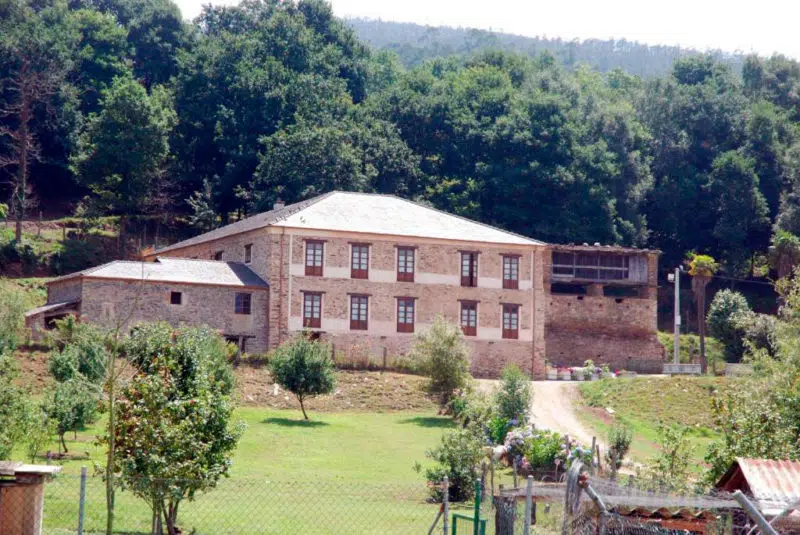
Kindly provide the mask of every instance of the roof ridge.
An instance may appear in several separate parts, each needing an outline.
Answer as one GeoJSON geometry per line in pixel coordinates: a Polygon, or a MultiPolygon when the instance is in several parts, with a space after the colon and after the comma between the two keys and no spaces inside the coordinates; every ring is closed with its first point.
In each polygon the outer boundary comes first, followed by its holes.
{"type": "Polygon", "coordinates": [[[468,222],[479,225],[485,228],[505,233],[510,235],[528,240],[537,245],[547,245],[547,243],[518,233],[465,217],[458,214],[451,213],[432,206],[428,206],[416,201],[395,195],[391,194],[380,194],[382,195],[395,198],[422,208],[430,209],[442,214],[453,217],[468,222]]]}

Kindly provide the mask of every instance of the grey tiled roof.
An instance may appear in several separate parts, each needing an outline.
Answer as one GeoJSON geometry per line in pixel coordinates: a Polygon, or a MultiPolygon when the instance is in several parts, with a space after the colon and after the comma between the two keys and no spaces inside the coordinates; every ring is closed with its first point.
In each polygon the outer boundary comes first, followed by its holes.
{"type": "Polygon", "coordinates": [[[215,240],[234,235],[266,227],[299,211],[321,200],[336,192],[330,192],[310,199],[251,216],[241,220],[160,249],[155,252],[155,255],[175,249],[215,240]]]}
{"type": "Polygon", "coordinates": [[[252,216],[243,220],[158,250],[154,254],[165,252],[273,225],[289,227],[427,238],[516,245],[541,245],[545,243],[527,237],[474,221],[405,199],[391,195],[344,192],[335,191],[278,209],[252,216]]]}
{"type": "Polygon", "coordinates": [[[267,288],[268,284],[247,266],[241,263],[219,261],[171,258],[159,258],[154,262],[116,261],[83,271],[55,279],[51,282],[77,277],[92,278],[101,278],[125,280],[142,280],[152,282],[164,282],[214,285],[240,287],[260,287],[267,288]]]}

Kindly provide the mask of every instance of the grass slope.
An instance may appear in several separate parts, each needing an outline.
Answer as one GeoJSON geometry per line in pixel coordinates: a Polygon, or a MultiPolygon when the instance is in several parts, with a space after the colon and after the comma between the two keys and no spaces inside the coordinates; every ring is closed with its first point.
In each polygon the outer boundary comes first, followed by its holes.
{"type": "Polygon", "coordinates": [[[716,391],[726,386],[726,379],[710,377],[691,377],[651,378],[642,377],[631,379],[611,379],[581,384],[580,388],[583,398],[578,409],[580,417],[601,436],[605,437],[615,418],[622,418],[632,425],[634,436],[630,455],[637,462],[645,462],[657,452],[657,430],[659,422],[680,424],[690,427],[690,437],[694,447],[693,458],[700,470],[708,443],[718,437],[711,414],[711,400],[716,391]],[[606,408],[613,409],[614,415],[607,413],[606,408]]]}

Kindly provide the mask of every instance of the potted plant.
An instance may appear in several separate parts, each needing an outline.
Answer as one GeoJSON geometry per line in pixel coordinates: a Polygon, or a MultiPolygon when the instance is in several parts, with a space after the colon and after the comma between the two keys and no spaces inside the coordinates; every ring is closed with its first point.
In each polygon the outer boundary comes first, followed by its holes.
{"type": "Polygon", "coordinates": [[[575,368],[571,368],[572,378],[573,380],[582,381],[584,380],[584,368],[578,367],[573,367],[575,368]]]}
{"type": "Polygon", "coordinates": [[[596,373],[596,368],[594,364],[593,360],[589,359],[584,362],[584,380],[590,381],[597,380],[598,377],[596,373]]]}
{"type": "Polygon", "coordinates": [[[557,380],[558,378],[558,373],[557,369],[554,368],[548,364],[546,364],[546,376],[547,380],[557,380]]]}
{"type": "Polygon", "coordinates": [[[568,368],[559,368],[557,373],[559,381],[560,380],[571,380],[571,376],[570,369],[568,368]]]}
{"type": "Polygon", "coordinates": [[[601,367],[601,377],[605,379],[613,378],[615,376],[614,375],[610,370],[609,366],[606,364],[601,367]]]}

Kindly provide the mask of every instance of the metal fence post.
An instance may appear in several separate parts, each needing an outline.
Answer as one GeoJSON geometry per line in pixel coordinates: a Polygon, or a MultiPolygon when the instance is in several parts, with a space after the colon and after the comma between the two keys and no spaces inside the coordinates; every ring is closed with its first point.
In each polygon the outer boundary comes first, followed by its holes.
{"type": "Polygon", "coordinates": [[[86,488],[87,470],[85,466],[81,468],[80,484],[79,507],[79,513],[77,535],[83,535],[84,524],[85,506],[85,496],[86,488]]]}
{"type": "Polygon", "coordinates": [[[533,480],[533,476],[529,475],[527,478],[527,483],[525,501],[525,515],[524,520],[523,535],[529,535],[530,531],[532,511],[533,480]]]}
{"type": "Polygon", "coordinates": [[[476,495],[475,499],[474,508],[473,535],[480,535],[480,519],[481,497],[481,483],[480,479],[475,479],[475,491],[476,495]]]}
{"type": "Polygon", "coordinates": [[[449,535],[449,480],[447,476],[444,476],[443,481],[443,512],[444,516],[443,527],[443,535],[449,535]]]}

